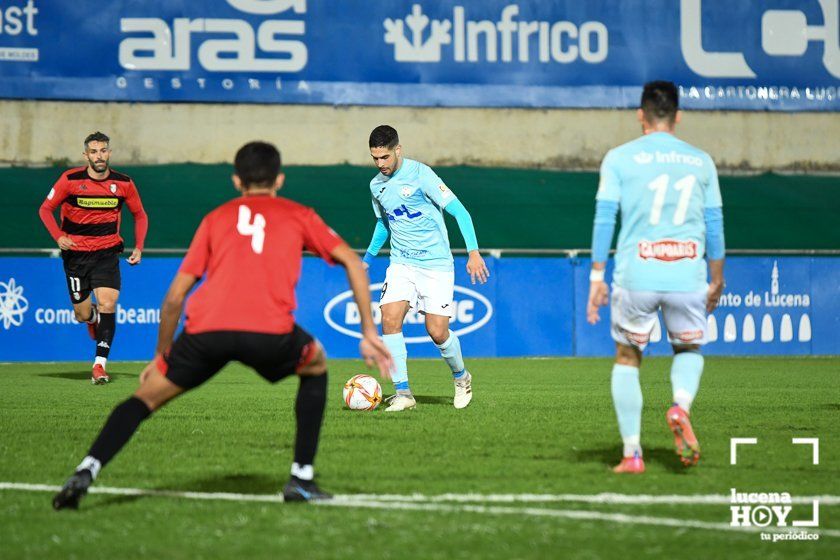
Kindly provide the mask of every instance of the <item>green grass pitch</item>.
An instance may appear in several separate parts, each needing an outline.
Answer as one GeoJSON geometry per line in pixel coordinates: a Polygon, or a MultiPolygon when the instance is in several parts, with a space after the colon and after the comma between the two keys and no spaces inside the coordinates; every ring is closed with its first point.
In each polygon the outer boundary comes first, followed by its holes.
{"type": "MultiPolygon", "coordinates": [[[[730,491],[787,492],[794,496],[838,496],[840,485],[840,358],[708,358],[692,420],[704,451],[699,467],[686,470],[679,464],[663,417],[670,398],[669,359],[647,359],[641,371],[645,402],[642,437],[648,471],[642,476],[616,476],[609,469],[620,457],[620,445],[609,389],[610,359],[467,360],[474,377],[474,401],[460,412],[451,407],[452,384],[442,360],[411,361],[412,386],[418,397],[418,410],[395,415],[349,411],[341,405],[341,384],[353,374],[365,371],[358,361],[332,360],[329,400],[316,467],[322,488],[337,494],[475,494],[470,501],[383,501],[339,507],[245,501],[198,500],[179,497],[90,494],[79,511],[52,512],[49,492],[0,489],[0,558],[566,558],[840,558],[840,505],[820,507],[820,540],[813,542],[766,542],[758,533],[726,530],[730,517],[729,504],[621,504],[572,501],[493,503],[486,496],[502,494],[591,495],[608,492],[636,495],[729,495],[730,491]],[[729,465],[731,437],[757,437],[759,444],[740,448],[737,466],[729,465]],[[793,437],[819,437],[819,466],[811,463],[811,447],[790,444],[793,437]]],[[[294,379],[272,386],[241,366],[230,366],[206,385],[170,404],[143,424],[133,440],[101,474],[95,487],[274,495],[285,483],[292,454],[294,379]]],[[[112,384],[92,387],[87,364],[0,364],[0,482],[58,485],[72,472],[113,406],[133,392],[142,363],[112,363],[112,384]]],[[[811,508],[795,504],[791,518],[807,518],[811,508]]]]}

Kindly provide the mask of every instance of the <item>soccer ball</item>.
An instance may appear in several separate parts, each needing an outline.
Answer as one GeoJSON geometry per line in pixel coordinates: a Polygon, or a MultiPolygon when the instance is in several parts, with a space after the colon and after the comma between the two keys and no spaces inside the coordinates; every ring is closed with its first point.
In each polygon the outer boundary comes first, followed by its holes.
{"type": "Polygon", "coordinates": [[[373,410],[379,405],[382,400],[382,392],[381,387],[377,380],[370,376],[365,374],[360,374],[354,376],[345,383],[343,390],[343,398],[344,402],[350,409],[357,410],[373,410]]]}

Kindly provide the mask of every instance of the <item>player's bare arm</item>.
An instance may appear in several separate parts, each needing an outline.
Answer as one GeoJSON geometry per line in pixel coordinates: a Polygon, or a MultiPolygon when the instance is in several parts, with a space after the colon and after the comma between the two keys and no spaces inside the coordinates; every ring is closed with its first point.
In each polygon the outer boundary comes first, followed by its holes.
{"type": "Polygon", "coordinates": [[[188,293],[199,279],[190,274],[179,272],[174,278],[164,299],[161,309],[161,316],[156,353],[161,354],[165,353],[170,347],[173,341],[175,332],[182,312],[184,302],[188,293]]]}
{"type": "Polygon", "coordinates": [[[346,243],[340,243],[331,253],[331,257],[345,268],[350,286],[360,313],[362,333],[363,337],[360,343],[360,351],[366,363],[370,367],[376,365],[383,379],[390,379],[393,364],[391,355],[379,337],[372,317],[368,275],[360,258],[346,243]]]}

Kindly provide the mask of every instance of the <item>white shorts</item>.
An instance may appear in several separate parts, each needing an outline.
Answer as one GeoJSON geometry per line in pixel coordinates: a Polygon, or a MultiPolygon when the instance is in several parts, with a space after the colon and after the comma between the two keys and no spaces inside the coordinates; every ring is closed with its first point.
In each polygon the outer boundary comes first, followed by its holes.
{"type": "Polygon", "coordinates": [[[658,310],[661,308],[669,343],[679,345],[702,345],[706,343],[707,329],[706,308],[707,290],[692,292],[668,292],[632,291],[613,285],[611,299],[611,332],[613,340],[621,344],[632,346],[642,350],[647,346],[656,323],[658,310]]]}
{"type": "Polygon", "coordinates": [[[453,317],[454,281],[454,271],[426,269],[404,264],[391,264],[387,269],[385,281],[382,288],[380,299],[380,305],[401,301],[407,301],[411,307],[417,311],[429,314],[453,317]]]}

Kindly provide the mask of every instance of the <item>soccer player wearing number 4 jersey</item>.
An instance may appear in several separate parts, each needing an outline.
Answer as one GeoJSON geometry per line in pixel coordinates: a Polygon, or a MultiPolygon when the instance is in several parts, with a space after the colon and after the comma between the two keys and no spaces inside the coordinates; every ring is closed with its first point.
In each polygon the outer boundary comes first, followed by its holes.
{"type": "Polygon", "coordinates": [[[454,407],[464,409],[472,399],[471,374],[466,370],[458,337],[449,328],[449,320],[453,316],[454,276],[453,260],[443,216],[443,210],[455,217],[469,253],[467,268],[473,282],[486,282],[489,272],[480,254],[471,217],[463,205],[441,179],[425,164],[403,157],[397,131],[390,126],[382,125],[373,130],[369,138],[370,153],[379,171],[370,184],[373,208],[377,221],[372,239],[364,259],[367,264],[374,258],[390,234],[391,242],[390,262],[380,298],[383,338],[394,358],[395,370],[392,380],[396,391],[386,411],[397,412],[415,408],[416,402],[409,387],[406,344],[402,332],[403,321],[411,307],[425,315],[425,327],[452,372],[455,388],[454,407]]]}
{"type": "Polygon", "coordinates": [[[592,325],[599,320],[598,308],[607,303],[608,290],[603,277],[618,210],[622,215],[616,253],[611,302],[611,332],[616,344],[616,361],[612,371],[612,394],[624,448],[624,458],[614,470],[618,473],[642,473],[644,468],[640,438],[642,401],[639,373],[642,355],[661,309],[667,334],[675,355],[671,370],[673,402],[665,418],[675,438],[676,450],[685,466],[697,464],[701,450],[688,416],[698,389],[704,363],[700,348],[706,342],[707,316],[717,306],[723,288],[724,242],[721,195],[715,166],[708,154],[674,137],[674,129],[680,118],[676,85],[658,80],[645,85],[637,115],[645,135],[610,151],[603,160],[597,197],[587,318],[592,325]],[[707,258],[710,278],[708,282],[704,253],[707,258]]]}
{"type": "Polygon", "coordinates": [[[295,374],[300,380],[295,408],[297,428],[291,477],[283,492],[286,501],[305,501],[330,498],[314,483],[314,461],[325,404],[327,383],[326,358],[321,344],[294,322],[295,288],[301,272],[303,249],[309,250],[331,263],[337,262],[344,267],[361,316],[362,334],[360,350],[369,367],[375,362],[386,379],[392,364],[388,351],[378,337],[370,310],[369,279],[358,256],[311,209],[274,195],[283,184],[279,153],[273,145],[254,141],[241,148],[235,158],[234,184],[243,195],[217,208],[204,218],[162,305],[156,357],[140,374],[140,388],[128,399],[115,408],[81,464],[53,500],[55,509],[75,508],[101,469],[119,452],[146,418],[173,398],[208,381],[230,361],[241,361],[271,383],[295,374]],[[172,344],[186,295],[202,277],[204,281],[187,302],[184,330],[172,344]]]}

